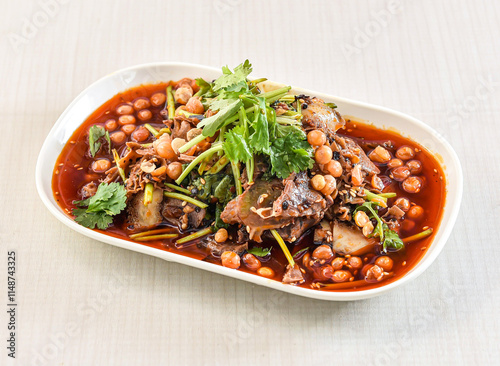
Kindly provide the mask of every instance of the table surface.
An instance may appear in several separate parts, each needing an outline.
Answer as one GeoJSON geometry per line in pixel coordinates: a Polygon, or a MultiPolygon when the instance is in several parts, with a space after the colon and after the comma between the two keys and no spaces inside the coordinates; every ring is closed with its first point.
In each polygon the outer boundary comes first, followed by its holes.
{"type": "MultiPolygon", "coordinates": [[[[27,365],[225,365],[342,363],[380,365],[399,364],[495,364],[499,358],[499,244],[497,224],[500,211],[498,190],[500,149],[496,148],[500,135],[498,126],[500,77],[500,3],[496,1],[316,1],[312,2],[219,0],[201,1],[134,1],[2,0],[0,57],[1,169],[0,221],[2,287],[6,283],[7,250],[17,251],[17,358],[12,364],[27,365]],[[334,303],[298,297],[103,244],[75,233],[56,220],[39,201],[34,184],[35,161],[45,137],[60,114],[80,91],[97,79],[119,68],[154,61],[183,61],[213,66],[236,65],[249,57],[256,74],[287,83],[392,108],[419,118],[440,132],[456,150],[464,168],[465,192],[458,221],[445,249],[432,266],[416,280],[384,296],[364,301],[334,303]]],[[[7,317],[1,310],[1,365],[6,358],[7,317]]],[[[8,289],[1,287],[3,300],[8,289]]]]}

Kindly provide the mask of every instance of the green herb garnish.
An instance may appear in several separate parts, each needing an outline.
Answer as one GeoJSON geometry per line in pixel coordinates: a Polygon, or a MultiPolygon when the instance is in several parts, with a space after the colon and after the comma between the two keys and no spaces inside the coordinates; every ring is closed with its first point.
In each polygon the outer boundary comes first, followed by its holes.
{"type": "Polygon", "coordinates": [[[105,230],[113,221],[113,216],[118,215],[126,206],[126,190],[123,185],[116,183],[101,183],[98,188],[94,196],[85,200],[72,202],[79,207],[72,210],[75,217],[75,221],[88,228],[94,229],[96,226],[100,229],[105,230]]]}
{"type": "Polygon", "coordinates": [[[377,206],[380,206],[375,202],[367,201],[357,207],[353,212],[353,216],[359,211],[364,211],[368,215],[370,219],[375,219],[377,223],[372,236],[376,236],[380,238],[381,243],[383,252],[386,252],[388,248],[396,251],[400,250],[404,248],[404,244],[397,233],[389,228],[388,225],[384,223],[378,214],[378,210],[377,206]]]}
{"type": "Polygon", "coordinates": [[[97,125],[92,125],[89,130],[89,134],[88,138],[91,156],[95,158],[95,155],[99,150],[102,144],[100,140],[103,136],[108,143],[108,148],[110,152],[111,146],[110,138],[109,136],[109,132],[102,127],[97,125]]]}
{"type": "Polygon", "coordinates": [[[259,257],[264,257],[270,254],[272,249],[273,248],[264,248],[258,247],[254,247],[250,249],[249,248],[248,253],[255,255],[259,257]]]}

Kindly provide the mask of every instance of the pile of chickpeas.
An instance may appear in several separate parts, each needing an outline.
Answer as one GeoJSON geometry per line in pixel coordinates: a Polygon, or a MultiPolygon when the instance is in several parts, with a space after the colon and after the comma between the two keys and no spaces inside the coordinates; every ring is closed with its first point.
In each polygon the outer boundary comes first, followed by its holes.
{"type": "Polygon", "coordinates": [[[422,164],[420,160],[415,159],[416,151],[411,147],[407,146],[403,146],[398,149],[395,154],[394,159],[388,150],[381,146],[378,146],[367,155],[373,161],[381,164],[385,164],[389,170],[389,174],[390,178],[401,183],[401,186],[404,191],[411,194],[415,194],[421,191],[423,184],[423,180],[418,176],[422,171],[422,164]]]}
{"type": "MultiPolygon", "coordinates": [[[[129,140],[140,143],[147,141],[151,136],[150,131],[142,125],[136,125],[139,123],[146,123],[154,117],[150,107],[157,107],[164,106],[166,102],[166,94],[162,92],[156,92],[150,98],[146,97],[139,97],[132,101],[118,105],[114,111],[116,117],[108,119],[104,124],[105,129],[110,133],[110,140],[115,147],[125,144],[129,140]]],[[[181,138],[170,139],[168,135],[163,135],[160,139],[154,142],[153,146],[157,154],[170,162],[166,168],[166,173],[168,177],[174,180],[178,178],[182,173],[182,164],[176,161],[179,154],[178,149],[187,142],[181,138]]],[[[174,94],[174,100],[178,106],[175,112],[178,116],[181,110],[196,114],[204,114],[204,108],[199,97],[193,96],[193,92],[194,81],[190,79],[183,79],[178,84],[174,94]]],[[[108,159],[102,158],[95,160],[92,164],[92,170],[97,173],[103,173],[110,169],[112,164],[108,159]]],[[[201,133],[201,129],[194,128],[188,132],[187,137],[188,141],[195,137],[201,133]]]]}
{"type": "Polygon", "coordinates": [[[363,257],[347,255],[343,256],[337,256],[329,245],[324,244],[315,248],[312,253],[307,252],[302,258],[303,265],[307,272],[311,273],[316,281],[331,281],[338,283],[352,281],[357,277],[361,277],[368,282],[378,282],[389,276],[394,264],[393,260],[388,256],[384,255],[376,257],[373,253],[363,257]]]}
{"type": "Polygon", "coordinates": [[[312,130],[307,135],[307,139],[309,143],[315,150],[314,157],[322,172],[327,174],[316,174],[311,180],[311,184],[312,188],[326,196],[332,194],[336,188],[336,178],[342,177],[343,169],[339,161],[333,159],[333,152],[331,148],[327,143],[327,139],[325,133],[320,130],[312,130]]]}

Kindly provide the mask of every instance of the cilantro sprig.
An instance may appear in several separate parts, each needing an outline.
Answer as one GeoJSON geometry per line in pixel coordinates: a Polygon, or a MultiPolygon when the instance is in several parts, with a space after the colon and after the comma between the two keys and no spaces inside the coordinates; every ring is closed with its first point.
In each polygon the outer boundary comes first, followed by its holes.
{"type": "Polygon", "coordinates": [[[373,232],[373,236],[378,236],[382,245],[382,251],[387,253],[387,249],[391,249],[395,251],[398,251],[404,248],[404,243],[396,232],[390,229],[387,224],[382,221],[378,214],[378,207],[379,205],[375,202],[367,201],[362,204],[356,207],[353,213],[353,217],[358,211],[362,211],[366,213],[370,219],[374,219],[378,222],[373,232]]]}
{"type": "Polygon", "coordinates": [[[97,225],[98,229],[106,230],[113,221],[113,216],[118,215],[126,206],[126,190],[123,185],[116,183],[101,183],[96,191],[95,195],[85,200],[72,202],[79,208],[73,209],[73,214],[75,217],[75,221],[88,228],[94,229],[97,225]]]}

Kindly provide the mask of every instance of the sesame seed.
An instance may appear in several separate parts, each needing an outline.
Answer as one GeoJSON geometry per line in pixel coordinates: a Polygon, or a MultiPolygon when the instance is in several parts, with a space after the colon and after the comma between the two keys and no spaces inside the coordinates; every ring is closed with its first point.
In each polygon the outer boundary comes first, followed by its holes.
{"type": "Polygon", "coordinates": [[[63,163],[58,164],[59,167],[61,167],[65,164],[63,163]]]}
{"type": "Polygon", "coordinates": [[[76,141],[70,141],[70,144],[76,144],[76,141]]]}
{"type": "Polygon", "coordinates": [[[421,250],[422,251],[426,250],[427,248],[426,247],[422,247],[421,250]]]}
{"type": "Polygon", "coordinates": [[[59,174],[59,170],[56,170],[55,173],[57,176],[59,174]]]}
{"type": "Polygon", "coordinates": [[[423,230],[427,230],[429,227],[430,226],[425,226],[421,229],[423,230]]]}
{"type": "Polygon", "coordinates": [[[404,261],[402,262],[402,266],[406,266],[406,263],[408,262],[404,261]]]}
{"type": "Polygon", "coordinates": [[[84,167],[80,167],[76,170],[80,170],[79,171],[84,169],[82,168],[84,167]]]}

